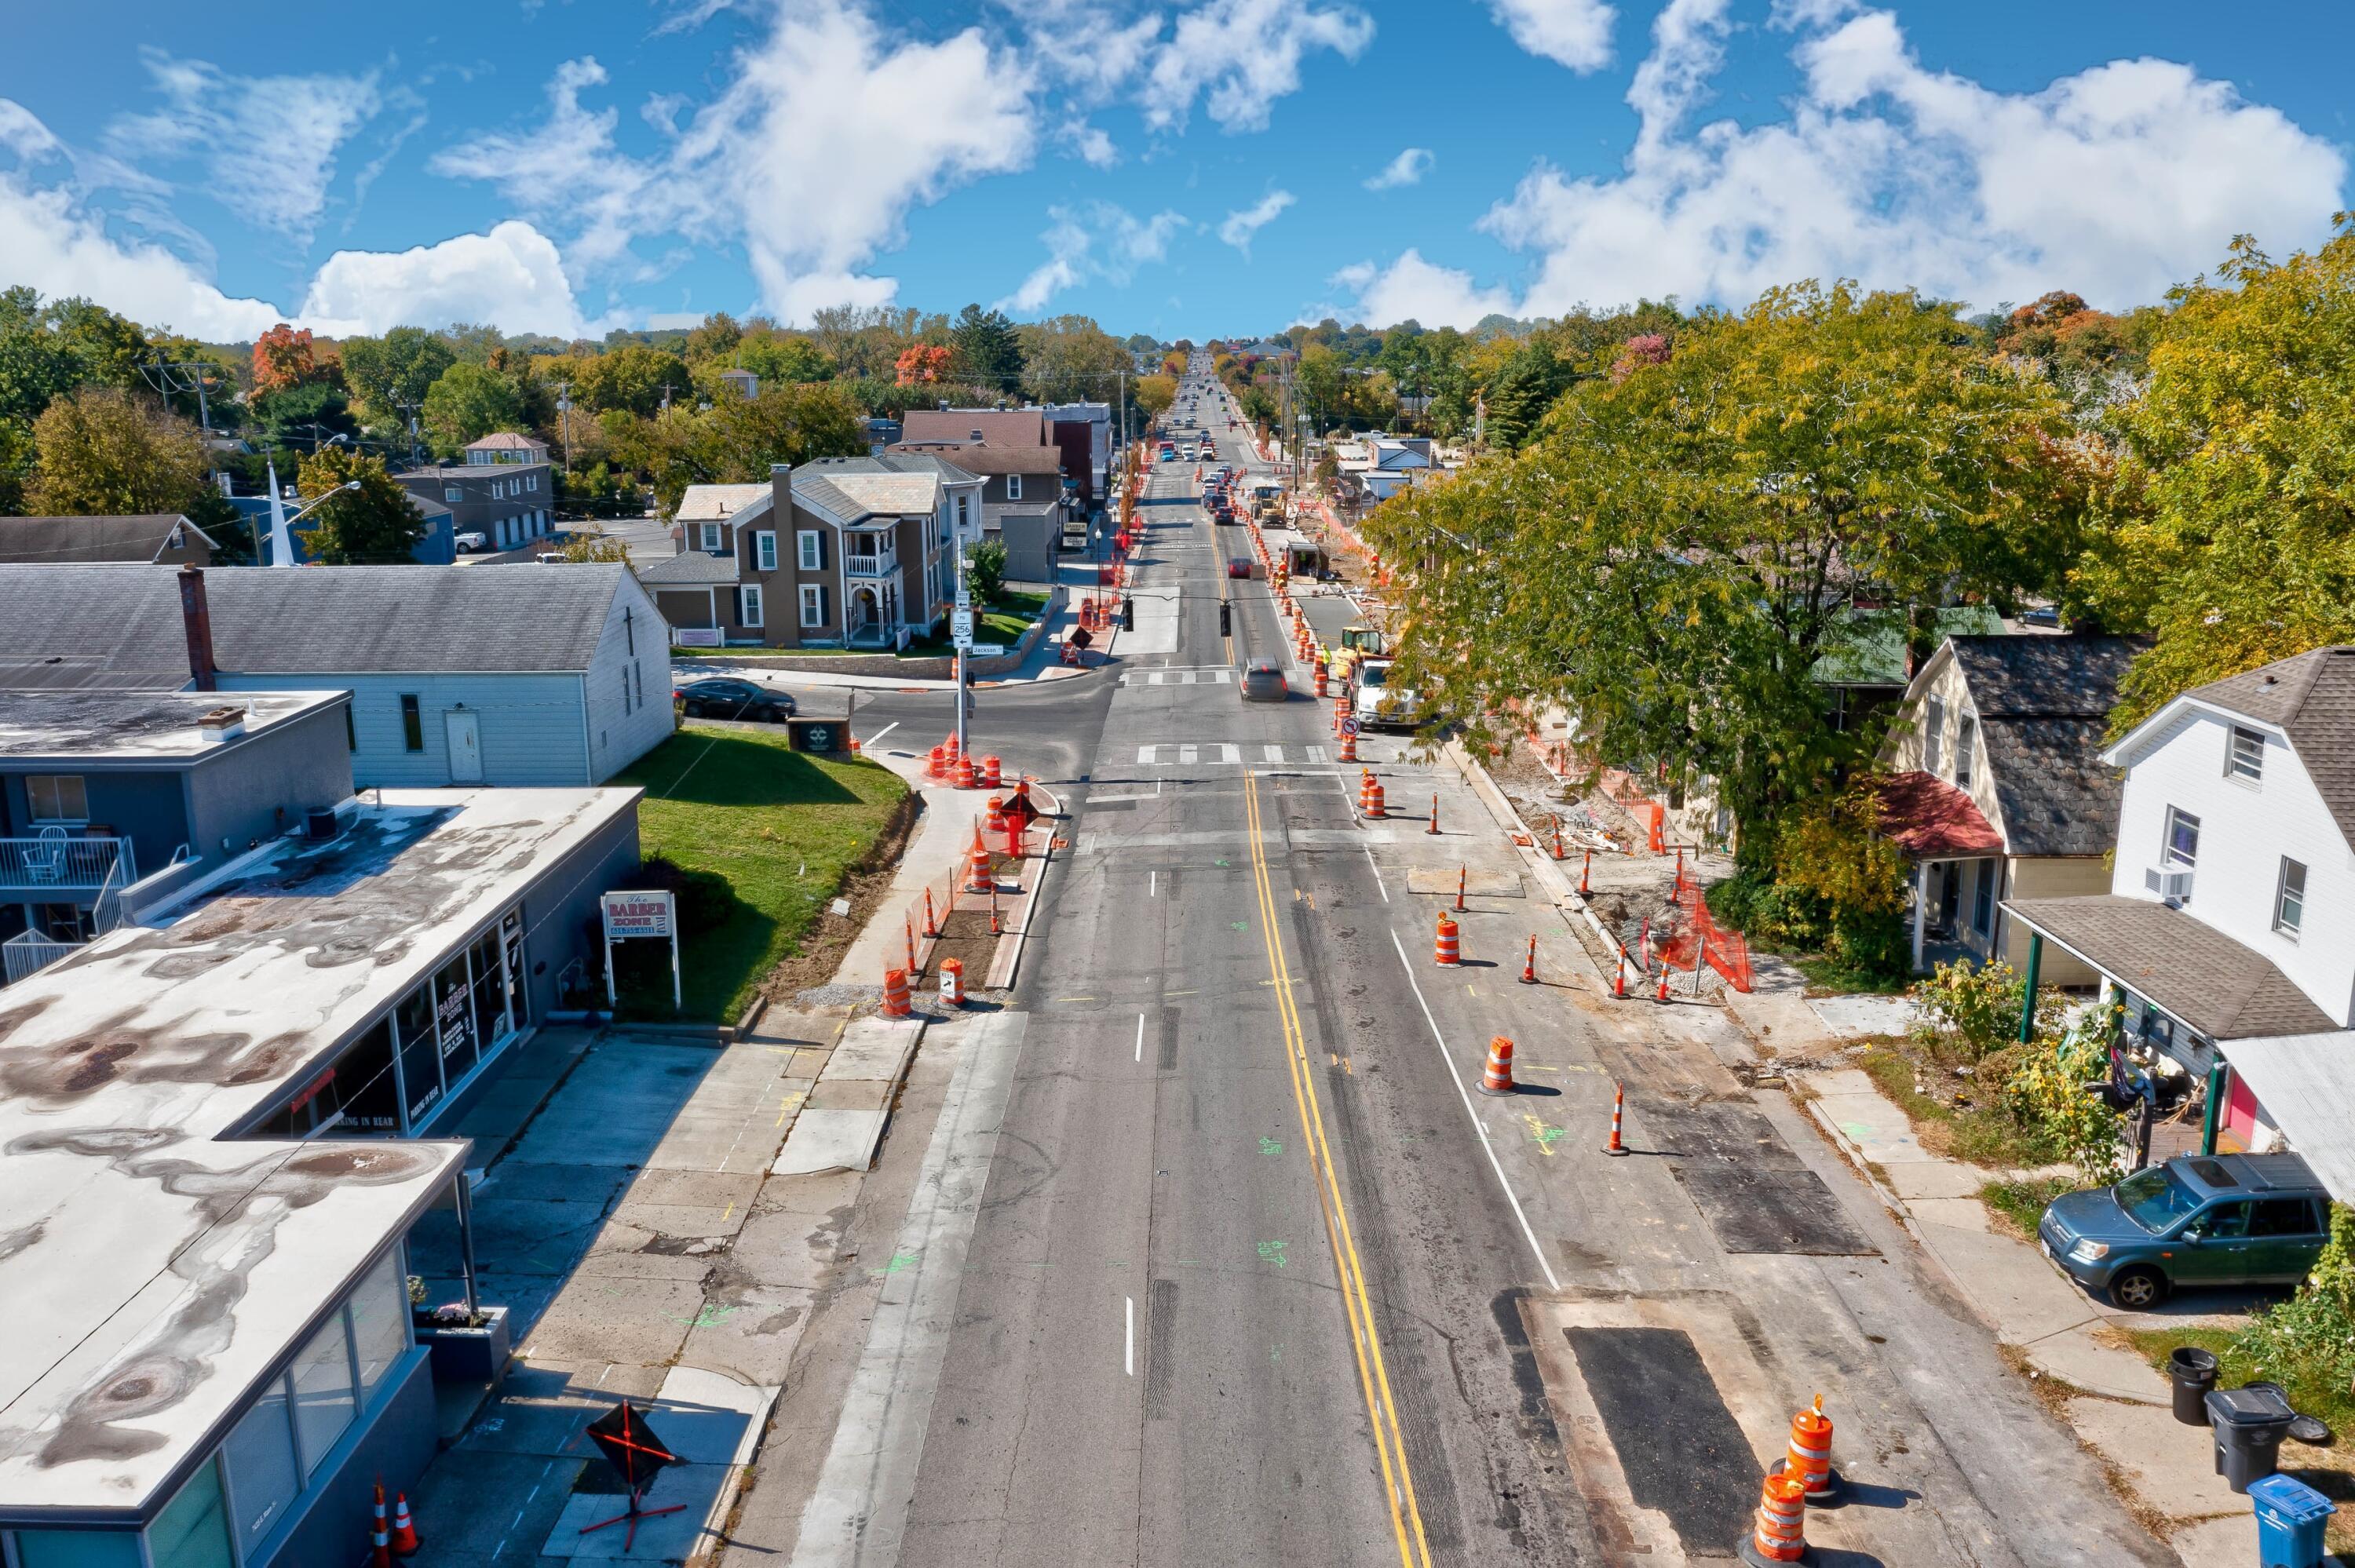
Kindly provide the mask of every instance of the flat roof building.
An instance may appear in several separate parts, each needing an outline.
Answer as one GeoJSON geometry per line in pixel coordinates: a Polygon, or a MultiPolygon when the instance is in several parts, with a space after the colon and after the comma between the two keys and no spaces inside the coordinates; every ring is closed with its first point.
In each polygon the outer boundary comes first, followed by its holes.
{"type": "Polygon", "coordinates": [[[436,1139],[571,983],[598,894],[623,885],[637,863],[636,789],[385,790],[227,863],[213,875],[0,993],[0,1291],[10,1322],[0,1340],[0,1528],[16,1568],[184,1568],[352,1563],[365,1555],[368,1489],[411,1484],[434,1449],[432,1374],[410,1308],[408,1233],[431,1207],[463,1200],[465,1139],[436,1139]]]}

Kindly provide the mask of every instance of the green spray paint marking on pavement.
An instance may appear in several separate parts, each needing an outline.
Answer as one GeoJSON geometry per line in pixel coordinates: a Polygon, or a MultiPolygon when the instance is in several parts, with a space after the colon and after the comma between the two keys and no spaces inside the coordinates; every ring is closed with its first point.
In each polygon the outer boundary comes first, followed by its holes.
{"type": "Polygon", "coordinates": [[[870,1277],[879,1277],[897,1273],[913,1265],[918,1259],[918,1254],[911,1252],[896,1252],[880,1270],[870,1271],[870,1277]]]}
{"type": "Polygon", "coordinates": [[[1545,1123],[1534,1116],[1525,1115],[1523,1118],[1529,1126],[1531,1138],[1549,1158],[1553,1154],[1553,1144],[1566,1135],[1566,1129],[1545,1123]]]}
{"type": "Polygon", "coordinates": [[[1283,1352],[1283,1345],[1281,1341],[1271,1344],[1271,1365],[1280,1365],[1283,1352]]]}
{"type": "Polygon", "coordinates": [[[1238,931],[1245,931],[1249,929],[1248,922],[1237,921],[1231,923],[1232,928],[1238,931]]]}
{"type": "Polygon", "coordinates": [[[1271,1241],[1263,1241],[1257,1244],[1258,1255],[1263,1259],[1272,1262],[1278,1267],[1286,1266],[1285,1251],[1288,1243],[1280,1240],[1271,1241]]]}
{"type": "Polygon", "coordinates": [[[680,1322],[691,1328],[705,1328],[719,1326],[730,1316],[743,1308],[738,1306],[706,1305],[691,1319],[672,1315],[672,1320],[680,1322]]]}
{"type": "Polygon", "coordinates": [[[1271,1137],[1262,1136],[1259,1140],[1260,1151],[1263,1156],[1280,1156],[1283,1150],[1283,1145],[1279,1140],[1271,1137]]]}

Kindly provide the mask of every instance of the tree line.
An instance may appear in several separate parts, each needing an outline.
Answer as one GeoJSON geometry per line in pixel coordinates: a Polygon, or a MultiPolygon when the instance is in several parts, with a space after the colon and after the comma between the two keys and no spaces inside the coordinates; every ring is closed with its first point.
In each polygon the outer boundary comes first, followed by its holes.
{"type": "Polygon", "coordinates": [[[1151,339],[1116,340],[1084,315],[1021,323],[975,304],[953,317],[910,309],[843,307],[817,312],[807,330],[713,313],[694,328],[609,334],[602,342],[507,335],[485,325],[409,326],[332,342],[282,323],[249,344],[208,344],[149,329],[83,299],[48,301],[20,287],[0,292],[0,512],[65,515],[186,512],[236,556],[251,549],[213,477],[226,471],[240,492],[261,493],[271,467],[314,495],[355,477],[367,482],[316,514],[312,547],[331,559],[400,559],[417,524],[386,476],[415,463],[455,460],[468,443],[498,430],[528,433],[549,444],[559,464],[558,504],[567,516],[633,514],[649,500],[666,512],[689,484],[765,480],[773,464],[867,452],[870,418],[898,418],[912,407],[1114,400],[1125,383],[1136,410],[1135,357],[1156,347],[1151,339]],[[739,371],[758,378],[750,397],[739,371]]]}

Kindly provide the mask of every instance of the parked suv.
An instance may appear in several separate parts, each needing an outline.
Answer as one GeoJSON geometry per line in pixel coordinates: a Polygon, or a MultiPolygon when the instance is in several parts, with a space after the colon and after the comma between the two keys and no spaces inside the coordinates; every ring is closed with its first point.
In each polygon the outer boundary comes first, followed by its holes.
{"type": "Polygon", "coordinates": [[[2156,1307],[2175,1287],[2297,1283],[2309,1273],[2328,1237],[2328,1195],[2304,1160],[2295,1154],[2184,1156],[2146,1169],[2112,1186],[2067,1194],[2049,1205],[2039,1224],[2039,1241],[2048,1257],[2088,1288],[2102,1290],[2121,1309],[2156,1307]]]}

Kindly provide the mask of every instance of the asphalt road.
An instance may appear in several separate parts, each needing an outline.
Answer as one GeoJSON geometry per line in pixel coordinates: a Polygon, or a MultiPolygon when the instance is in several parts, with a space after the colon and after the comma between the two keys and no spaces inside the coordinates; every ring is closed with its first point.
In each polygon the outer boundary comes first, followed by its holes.
{"type": "MultiPolygon", "coordinates": [[[[1309,759],[1331,741],[1319,704],[1243,705],[1231,681],[1155,679],[1129,663],[1106,705],[1072,826],[1082,840],[1015,1001],[1029,1023],[943,1360],[900,1556],[901,1563],[1521,1563],[1579,1561],[1586,1529],[1527,1362],[1497,1326],[1532,1263],[1471,1141],[1432,1139],[1421,1106],[1455,1094],[1436,1056],[1403,1045],[1412,1002],[1388,961],[1359,970],[1345,948],[1388,927],[1372,860],[1349,838],[1351,772],[1309,759]],[[1423,1079],[1377,1105],[1354,1057],[1370,1032],[1401,1035],[1380,1070],[1423,1079]],[[1142,747],[1231,746],[1263,767],[1140,767],[1142,747]]],[[[1230,662],[1216,625],[1226,548],[1191,498],[1190,467],[1155,475],[1145,584],[1182,586],[1183,622],[1168,670],[1207,674],[1230,662]]],[[[1282,649],[1266,584],[1237,582],[1234,662],[1282,649]]]]}

